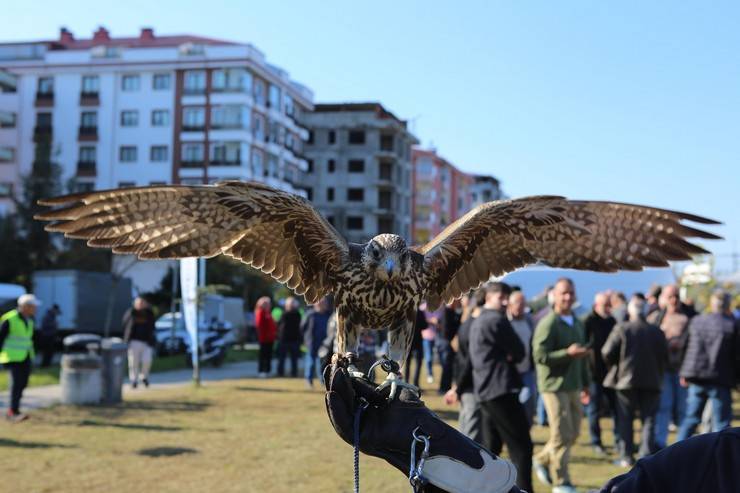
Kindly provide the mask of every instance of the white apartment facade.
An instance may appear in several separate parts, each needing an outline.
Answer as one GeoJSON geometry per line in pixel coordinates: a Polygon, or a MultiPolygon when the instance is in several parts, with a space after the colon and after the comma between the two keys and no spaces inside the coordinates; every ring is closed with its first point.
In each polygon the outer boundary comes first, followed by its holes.
{"type": "Polygon", "coordinates": [[[313,92],[291,79],[286,72],[270,64],[255,46],[194,36],[156,36],[152,29],[143,29],[138,37],[114,38],[102,27],[89,39],[77,39],[64,28],[58,40],[0,44],[0,72],[15,85],[10,89],[0,82],[0,139],[0,205],[4,186],[17,190],[21,175],[31,171],[36,141],[46,136],[51,139],[52,160],[62,166],[62,180],[69,190],[88,190],[170,183],[208,183],[228,179],[257,180],[291,192],[306,195],[295,185],[308,164],[301,153],[309,132],[296,121],[302,112],[313,109],[313,92]]]}

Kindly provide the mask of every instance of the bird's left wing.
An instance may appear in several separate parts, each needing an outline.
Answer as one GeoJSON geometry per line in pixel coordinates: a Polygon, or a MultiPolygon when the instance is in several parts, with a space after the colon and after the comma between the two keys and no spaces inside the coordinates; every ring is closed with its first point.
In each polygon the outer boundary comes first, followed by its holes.
{"type": "Polygon", "coordinates": [[[35,216],[41,220],[57,221],[46,226],[47,231],[62,232],[67,237],[87,240],[89,246],[111,248],[114,253],[134,254],[143,259],[170,259],[200,256],[211,257],[222,253],[233,257],[270,275],[313,303],[332,291],[335,273],[348,253],[347,243],[325,219],[304,198],[255,182],[226,181],[215,185],[187,186],[157,186],[90,192],[42,200],[39,204],[59,207],[35,216]]]}
{"type": "Polygon", "coordinates": [[[707,253],[704,249],[686,241],[688,237],[719,239],[716,235],[689,227],[680,221],[687,220],[707,224],[718,224],[714,221],[685,213],[627,204],[590,201],[572,201],[558,196],[537,196],[482,204],[450,225],[430,242],[418,250],[424,257],[425,270],[429,284],[428,301],[431,306],[450,301],[477,287],[488,279],[537,262],[556,267],[609,272],[620,270],[639,270],[647,266],[667,266],[669,260],[687,260],[692,254],[707,253]]]}

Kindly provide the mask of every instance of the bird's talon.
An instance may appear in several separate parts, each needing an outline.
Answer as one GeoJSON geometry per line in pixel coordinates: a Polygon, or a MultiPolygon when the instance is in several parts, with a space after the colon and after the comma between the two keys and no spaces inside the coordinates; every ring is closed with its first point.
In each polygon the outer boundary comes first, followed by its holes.
{"type": "Polygon", "coordinates": [[[389,373],[386,379],[376,388],[376,392],[379,392],[390,386],[390,392],[388,397],[388,401],[392,401],[396,397],[399,388],[406,388],[415,393],[420,399],[421,393],[419,388],[405,381],[397,373],[389,373]]]}

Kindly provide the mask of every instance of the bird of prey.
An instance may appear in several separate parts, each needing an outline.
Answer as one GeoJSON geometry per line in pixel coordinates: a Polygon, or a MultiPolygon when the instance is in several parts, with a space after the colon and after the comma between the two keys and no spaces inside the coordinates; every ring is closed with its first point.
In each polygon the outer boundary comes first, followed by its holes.
{"type": "Polygon", "coordinates": [[[719,239],[716,235],[687,226],[684,221],[715,225],[716,221],[685,213],[619,203],[569,200],[558,196],[537,196],[483,203],[457,220],[425,246],[409,248],[402,237],[384,233],[363,244],[348,243],[306,199],[256,182],[225,181],[214,185],[188,186],[156,186],[89,192],[42,200],[40,204],[56,207],[38,215],[36,219],[52,221],[45,229],[87,241],[88,246],[110,248],[116,253],[134,254],[143,259],[169,259],[226,254],[270,275],[312,304],[333,293],[338,319],[337,337],[339,354],[356,349],[360,329],[389,329],[389,357],[402,365],[406,361],[414,329],[416,310],[423,299],[431,309],[460,297],[493,277],[536,262],[555,267],[597,271],[639,270],[646,266],[666,266],[670,260],[688,260],[692,254],[708,253],[685,238],[719,239]]]}

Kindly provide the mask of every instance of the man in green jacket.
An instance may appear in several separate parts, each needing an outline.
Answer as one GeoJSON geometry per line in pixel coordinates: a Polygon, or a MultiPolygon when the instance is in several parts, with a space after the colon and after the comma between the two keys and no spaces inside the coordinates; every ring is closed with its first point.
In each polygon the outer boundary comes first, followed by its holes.
{"type": "Polygon", "coordinates": [[[553,312],[542,319],[536,327],[532,342],[533,353],[538,379],[538,387],[544,402],[550,427],[550,437],[543,450],[534,456],[533,467],[537,476],[543,483],[553,486],[553,493],[572,493],[576,491],[571,483],[568,471],[568,464],[571,446],[575,443],[579,433],[582,408],[581,401],[587,401],[590,378],[586,357],[589,353],[583,323],[572,313],[572,306],[576,300],[574,283],[569,279],[561,278],[555,283],[553,312]]]}
{"type": "Polygon", "coordinates": [[[33,338],[34,328],[33,316],[36,312],[36,308],[40,303],[33,294],[24,294],[19,297],[17,302],[18,308],[10,311],[0,317],[0,364],[4,365],[9,369],[11,376],[10,403],[6,418],[16,423],[25,420],[28,416],[20,412],[20,401],[30,375],[34,356],[33,338]]]}

